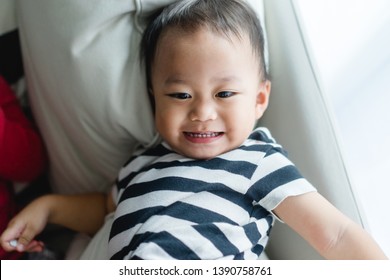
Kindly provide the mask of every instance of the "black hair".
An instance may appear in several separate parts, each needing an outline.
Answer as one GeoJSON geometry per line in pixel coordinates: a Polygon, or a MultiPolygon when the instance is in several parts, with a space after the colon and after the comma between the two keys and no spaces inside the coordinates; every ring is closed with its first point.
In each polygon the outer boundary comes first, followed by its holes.
{"type": "Polygon", "coordinates": [[[141,57],[145,64],[148,91],[152,90],[151,77],[152,66],[155,56],[157,46],[163,32],[171,27],[176,27],[188,32],[194,32],[203,27],[207,27],[213,31],[229,37],[233,35],[241,39],[242,34],[248,34],[253,50],[259,60],[260,77],[264,80],[268,80],[268,74],[266,69],[264,53],[264,44],[265,46],[263,31],[259,20],[253,9],[244,0],[181,0],[169,5],[153,14],[143,36],[141,43],[141,57]]]}

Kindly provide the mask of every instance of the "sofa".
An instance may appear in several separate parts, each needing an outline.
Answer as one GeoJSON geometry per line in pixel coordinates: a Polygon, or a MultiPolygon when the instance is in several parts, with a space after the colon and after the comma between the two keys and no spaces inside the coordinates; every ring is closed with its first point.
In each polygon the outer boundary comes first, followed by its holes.
{"type": "MultiPolygon", "coordinates": [[[[146,23],[146,18],[150,13],[175,0],[7,0],[1,3],[14,13],[14,27],[19,33],[28,98],[37,124],[45,141],[49,157],[49,179],[53,192],[67,194],[95,191],[106,192],[110,189],[119,169],[138,145],[149,146],[158,141],[146,92],[145,77],[139,62],[139,42],[146,23]]],[[[272,90],[269,109],[258,125],[269,127],[278,142],[282,144],[302,173],[320,192],[345,214],[365,227],[365,220],[348,174],[336,127],[316,67],[299,13],[296,1],[252,0],[251,4],[255,7],[266,31],[268,65],[272,79],[272,90]]],[[[322,259],[301,237],[281,222],[277,222],[266,250],[269,259],[322,259]]],[[[71,245],[72,251],[67,258],[78,258],[90,239],[79,240],[71,245]]]]}

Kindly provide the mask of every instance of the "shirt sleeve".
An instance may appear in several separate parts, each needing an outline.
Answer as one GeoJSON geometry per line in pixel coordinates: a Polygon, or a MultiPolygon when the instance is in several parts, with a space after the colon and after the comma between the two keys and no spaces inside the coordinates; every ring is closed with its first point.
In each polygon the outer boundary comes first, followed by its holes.
{"type": "Polygon", "coordinates": [[[248,193],[254,201],[270,212],[274,210],[286,197],[299,195],[310,192],[317,191],[301,174],[296,166],[288,159],[287,154],[281,147],[281,146],[275,143],[273,139],[268,138],[268,142],[263,144],[262,150],[265,150],[264,156],[259,160],[257,168],[251,179],[252,183],[248,193]],[[267,148],[263,149],[265,145],[267,148]]]}

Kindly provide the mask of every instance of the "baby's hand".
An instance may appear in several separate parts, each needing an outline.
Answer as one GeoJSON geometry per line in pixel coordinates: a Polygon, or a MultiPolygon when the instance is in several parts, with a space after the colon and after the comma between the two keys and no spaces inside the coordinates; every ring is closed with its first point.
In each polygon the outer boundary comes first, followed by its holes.
{"type": "Polygon", "coordinates": [[[1,245],[5,251],[13,251],[15,250],[19,252],[39,252],[43,250],[44,246],[43,242],[35,240],[33,240],[34,236],[29,237],[30,234],[22,229],[27,227],[26,226],[18,223],[18,220],[12,220],[7,228],[0,237],[1,245]]]}
{"type": "Polygon", "coordinates": [[[43,250],[44,246],[43,242],[35,240],[35,237],[43,230],[46,225],[49,213],[48,208],[44,200],[39,198],[27,206],[11,220],[6,229],[2,234],[0,238],[0,243],[4,250],[8,251],[31,252],[38,252],[43,250]]]}
{"type": "Polygon", "coordinates": [[[21,245],[21,247],[16,239],[9,241],[9,245],[19,251],[36,252],[41,252],[44,248],[44,243],[41,241],[34,240],[30,242],[27,246],[21,245]]]}

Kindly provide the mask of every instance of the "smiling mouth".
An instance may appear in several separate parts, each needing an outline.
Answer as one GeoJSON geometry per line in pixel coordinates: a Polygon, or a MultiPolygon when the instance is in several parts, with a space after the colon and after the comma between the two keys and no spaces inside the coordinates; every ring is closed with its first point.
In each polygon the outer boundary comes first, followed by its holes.
{"type": "Polygon", "coordinates": [[[212,132],[206,131],[208,132],[184,132],[184,135],[187,140],[192,143],[197,144],[210,144],[216,141],[221,138],[224,134],[223,132],[212,132]]]}
{"type": "Polygon", "coordinates": [[[222,133],[224,132],[198,132],[184,132],[185,136],[192,138],[213,138],[218,137],[224,134],[222,133]]]}

